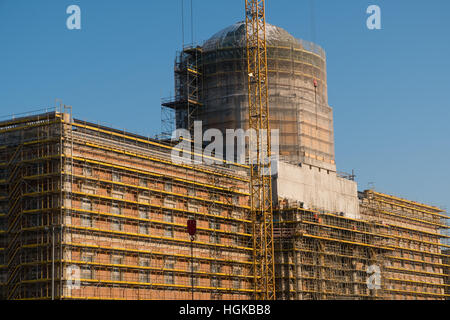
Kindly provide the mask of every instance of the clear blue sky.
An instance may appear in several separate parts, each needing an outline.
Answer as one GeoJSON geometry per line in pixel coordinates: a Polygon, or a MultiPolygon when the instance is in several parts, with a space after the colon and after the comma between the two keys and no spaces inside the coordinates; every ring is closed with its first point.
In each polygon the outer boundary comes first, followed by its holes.
{"type": "MultiPolygon", "coordinates": [[[[366,189],[371,181],[379,191],[450,208],[450,123],[450,79],[450,0],[417,1],[393,0],[316,0],[315,11],[316,33],[311,32],[311,0],[267,0],[267,22],[283,27],[297,37],[316,41],[326,50],[328,58],[329,103],[334,108],[337,164],[341,171],[356,170],[360,190],[366,189]],[[366,27],[366,8],[372,4],[380,5],[382,12],[382,31],[369,31],[366,27]]],[[[53,105],[56,97],[74,107],[74,115],[78,118],[97,122],[147,135],[154,135],[160,130],[160,99],[173,93],[172,69],[175,52],[181,46],[181,0],[0,0],[0,115],[30,111],[53,105]],[[69,31],[66,27],[66,8],[72,4],[80,5],[82,12],[82,31],[69,31]]],[[[194,28],[196,41],[205,40],[217,31],[244,18],[244,0],[194,0],[194,28]]]]}

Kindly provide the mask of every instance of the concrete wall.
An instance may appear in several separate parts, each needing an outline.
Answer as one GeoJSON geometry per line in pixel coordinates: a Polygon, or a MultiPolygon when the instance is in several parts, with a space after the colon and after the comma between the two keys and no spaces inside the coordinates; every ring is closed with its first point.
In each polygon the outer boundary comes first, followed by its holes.
{"type": "Polygon", "coordinates": [[[324,210],[328,212],[335,213],[343,212],[346,217],[355,218],[359,218],[359,204],[357,194],[357,183],[340,177],[335,172],[307,165],[294,165],[283,162],[278,162],[277,167],[278,171],[274,178],[273,185],[274,198],[279,200],[286,199],[290,201],[296,201],[303,202],[306,208],[324,210]]]}

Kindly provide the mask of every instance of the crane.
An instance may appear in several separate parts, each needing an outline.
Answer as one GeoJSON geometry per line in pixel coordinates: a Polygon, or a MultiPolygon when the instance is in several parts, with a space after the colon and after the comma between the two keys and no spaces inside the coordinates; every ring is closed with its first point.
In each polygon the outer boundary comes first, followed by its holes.
{"type": "Polygon", "coordinates": [[[265,4],[265,0],[245,0],[246,18],[246,44],[248,75],[248,88],[249,130],[255,134],[250,136],[250,145],[256,147],[254,152],[250,151],[250,193],[251,211],[253,226],[253,250],[254,292],[256,300],[275,300],[275,292],[274,255],[273,230],[272,190],[271,171],[271,162],[266,160],[271,156],[271,139],[269,120],[268,74],[267,59],[265,4]]]}

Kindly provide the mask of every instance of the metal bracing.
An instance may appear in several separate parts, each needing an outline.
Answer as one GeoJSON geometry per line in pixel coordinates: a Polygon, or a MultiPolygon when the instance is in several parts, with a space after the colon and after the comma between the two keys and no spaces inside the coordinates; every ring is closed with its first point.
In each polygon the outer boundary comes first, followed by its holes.
{"type": "Polygon", "coordinates": [[[22,284],[33,286],[32,282],[38,279],[48,278],[50,280],[29,290],[30,296],[38,297],[44,295],[53,295],[55,267],[53,263],[55,254],[53,250],[55,242],[51,231],[48,227],[58,218],[58,212],[50,214],[44,211],[55,205],[59,206],[57,194],[61,184],[58,173],[61,167],[60,158],[53,155],[60,153],[60,139],[61,127],[57,112],[27,117],[1,124],[0,133],[3,139],[1,148],[4,155],[0,164],[0,169],[3,173],[0,181],[1,187],[6,186],[7,196],[1,199],[2,213],[7,240],[4,247],[5,259],[0,271],[4,276],[4,282],[3,286],[6,291],[4,298],[9,299],[20,299],[25,291],[22,284]]]}
{"type": "Polygon", "coordinates": [[[275,299],[275,283],[274,258],[272,200],[271,164],[269,158],[271,154],[271,147],[269,117],[268,76],[266,37],[265,0],[245,0],[246,18],[246,42],[248,77],[247,81],[248,87],[248,106],[249,128],[253,133],[250,139],[250,148],[256,147],[255,153],[251,149],[249,157],[251,176],[250,182],[251,206],[253,223],[255,294],[255,299],[270,300],[275,299]]]}
{"type": "Polygon", "coordinates": [[[201,67],[202,51],[201,47],[187,47],[179,54],[175,63],[175,97],[163,101],[162,106],[162,135],[164,139],[170,139],[174,129],[185,129],[193,134],[195,120],[198,119],[199,108],[203,106],[202,101],[202,69],[201,67]]]}
{"type": "MultiPolygon", "coordinates": [[[[95,125],[82,123],[78,120],[74,120],[73,126],[81,129],[77,129],[77,134],[80,135],[80,131],[86,131],[86,135],[84,137],[89,138],[99,136],[95,140],[96,143],[102,142],[102,145],[97,144],[92,145],[92,142],[86,142],[84,138],[78,141],[83,142],[87,145],[98,148],[102,148],[106,151],[112,151],[116,152],[119,150],[122,152],[145,159],[153,161],[190,169],[201,172],[205,172],[215,174],[215,172],[210,170],[211,166],[206,166],[198,165],[194,166],[182,164],[177,164],[169,161],[170,157],[166,154],[173,150],[178,151],[182,151],[182,150],[161,142],[131,135],[121,132],[120,133],[115,130],[108,130],[108,128],[102,127],[96,127],[95,125]],[[127,152],[130,148],[134,151],[140,150],[138,152],[147,151],[144,153],[149,153],[149,148],[153,157],[143,156],[143,154],[133,152],[131,153],[127,152]],[[106,147],[104,144],[110,145],[114,140],[115,146],[119,145],[121,149],[106,147]],[[133,145],[132,149],[130,145],[133,145]]],[[[248,166],[207,156],[203,157],[215,162],[219,161],[219,163],[247,169],[248,166]]],[[[220,166],[221,170],[220,176],[233,176],[234,172],[230,169],[229,174],[225,174],[225,168],[220,166]]],[[[194,152],[191,156],[202,156],[194,152]]],[[[246,179],[242,181],[248,181],[246,179]]]]}
{"type": "Polygon", "coordinates": [[[361,196],[361,214],[364,219],[369,219],[377,223],[376,232],[381,235],[390,237],[388,246],[393,250],[384,256],[386,263],[382,269],[384,275],[383,284],[386,293],[396,299],[429,299],[446,298],[444,291],[446,287],[443,282],[447,276],[444,271],[446,265],[445,260],[449,257],[441,250],[448,246],[441,244],[441,239],[447,238],[439,230],[445,228],[445,219],[449,219],[442,209],[379,193],[372,190],[367,190],[361,196]]]}
{"type": "MultiPolygon", "coordinates": [[[[64,248],[61,244],[63,243],[63,234],[66,221],[72,219],[73,195],[74,173],[74,147],[72,107],[64,105],[62,110],[63,118],[61,124],[61,144],[62,148],[61,153],[61,182],[62,180],[60,199],[60,217],[58,226],[53,225],[52,230],[53,236],[57,228],[59,236],[58,242],[59,244],[59,255],[60,259],[59,266],[60,274],[59,289],[60,289],[58,293],[55,292],[55,280],[56,276],[54,270],[56,257],[52,254],[52,263],[53,267],[52,276],[52,300],[54,300],[56,296],[63,296],[64,283],[63,279],[67,276],[62,257],[66,256],[64,248]]],[[[52,244],[54,247],[55,238],[53,238],[52,244]]]]}
{"type": "Polygon", "coordinates": [[[383,265],[383,257],[380,253],[392,251],[389,247],[385,247],[390,237],[381,237],[375,233],[373,224],[330,214],[324,214],[305,209],[291,208],[276,212],[275,232],[277,245],[277,270],[290,270],[287,272],[279,271],[277,275],[277,294],[286,299],[310,299],[315,300],[338,299],[380,299],[384,297],[384,290],[368,290],[366,284],[366,267],[372,264],[383,265]],[[279,258],[285,256],[290,258],[286,261],[280,261],[279,258]]]}
{"type": "Polygon", "coordinates": [[[194,242],[195,299],[244,299],[252,297],[253,289],[251,231],[252,222],[249,216],[248,195],[248,180],[246,172],[238,173],[227,167],[211,166],[188,166],[172,164],[165,150],[171,146],[106,127],[93,127],[71,119],[69,114],[54,113],[46,119],[35,117],[0,128],[0,134],[8,135],[7,141],[14,145],[0,145],[0,206],[6,202],[8,206],[0,210],[0,219],[7,221],[6,230],[0,229],[2,258],[0,262],[1,285],[0,293],[8,292],[7,299],[91,299],[178,299],[191,297],[189,240],[186,235],[186,219],[194,214],[198,222],[198,238],[194,242]],[[69,266],[80,266],[82,275],[80,289],[69,288],[69,266]],[[119,255],[122,260],[112,260],[119,255]],[[151,265],[144,263],[147,258],[151,265]]]}

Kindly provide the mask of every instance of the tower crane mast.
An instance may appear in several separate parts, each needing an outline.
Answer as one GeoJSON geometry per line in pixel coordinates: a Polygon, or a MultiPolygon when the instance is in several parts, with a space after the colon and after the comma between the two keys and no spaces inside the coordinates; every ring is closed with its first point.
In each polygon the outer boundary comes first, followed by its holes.
{"type": "Polygon", "coordinates": [[[255,147],[253,151],[251,146],[249,156],[251,173],[250,184],[251,211],[253,224],[253,243],[254,255],[253,259],[254,277],[254,292],[256,300],[275,300],[275,292],[274,255],[273,230],[272,190],[271,171],[271,138],[269,118],[268,74],[267,55],[265,9],[265,0],[245,0],[246,18],[246,43],[248,74],[248,90],[249,128],[254,134],[250,134],[250,145],[255,147]]]}

